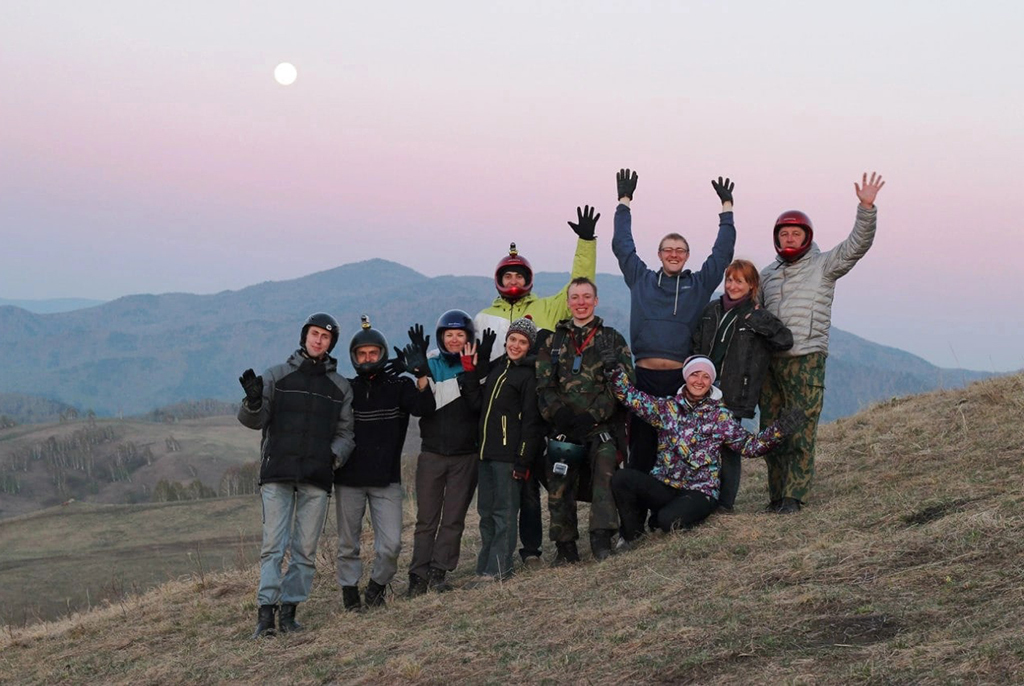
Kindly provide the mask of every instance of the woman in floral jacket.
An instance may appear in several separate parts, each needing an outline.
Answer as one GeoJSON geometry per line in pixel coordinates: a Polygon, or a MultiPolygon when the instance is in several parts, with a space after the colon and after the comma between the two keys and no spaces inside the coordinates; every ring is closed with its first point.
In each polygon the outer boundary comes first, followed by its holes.
{"type": "MultiPolygon", "coordinates": [[[[721,446],[727,446],[747,458],[764,456],[797,428],[804,413],[796,409],[785,411],[778,420],[756,435],[750,434],[720,401],[720,394],[713,386],[716,374],[714,365],[708,357],[698,355],[688,358],[682,370],[685,384],[673,398],[659,398],[635,389],[616,366],[611,378],[616,397],[631,410],[658,430],[658,450],[656,462],[649,474],[630,469],[617,471],[612,480],[612,489],[620,519],[622,536],[629,543],[643,534],[643,513],[649,509],[656,512],[656,523],[664,532],[697,524],[713,511],[719,495],[719,473],[721,446]]],[[[612,367],[610,354],[606,362],[606,369],[612,367]]]]}

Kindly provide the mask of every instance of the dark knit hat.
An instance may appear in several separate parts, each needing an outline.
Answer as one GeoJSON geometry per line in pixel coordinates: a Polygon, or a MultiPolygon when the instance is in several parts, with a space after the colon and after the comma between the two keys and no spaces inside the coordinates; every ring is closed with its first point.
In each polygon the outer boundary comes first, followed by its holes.
{"type": "Polygon", "coordinates": [[[525,317],[515,320],[510,326],[506,335],[506,340],[511,333],[518,333],[526,337],[529,341],[531,349],[535,345],[538,333],[538,329],[529,315],[525,317]]]}

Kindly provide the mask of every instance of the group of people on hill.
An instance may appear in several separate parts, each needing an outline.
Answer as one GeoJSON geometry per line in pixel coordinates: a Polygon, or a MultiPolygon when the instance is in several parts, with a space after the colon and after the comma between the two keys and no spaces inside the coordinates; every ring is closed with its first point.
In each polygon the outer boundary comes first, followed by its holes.
{"type": "Polygon", "coordinates": [[[723,206],[712,251],[697,271],[686,269],[691,247],[682,234],[668,233],[658,244],[659,269],[653,270],[639,257],[632,233],[631,206],[639,175],[624,168],[616,175],[618,199],[611,245],[631,295],[629,342],[597,315],[596,228],[600,215],[592,207],[577,208],[577,221],[568,223],[578,237],[569,285],[548,298],[533,294],[533,269],[514,244],[495,269],[496,300],[474,318],[459,308],[442,313],[434,330],[435,349],[420,323],[409,328],[409,343],[390,354],[388,341],[365,317],[348,345],[355,378],[343,379],[331,354],[339,339],[339,323],[325,312],[311,315],[301,329],[299,350],[260,377],[248,368],[239,379],[246,394],[238,415],[243,425],[262,431],[260,483],[264,511],[256,636],[300,630],[295,607],[309,597],[318,542],[333,491],[338,534],[337,578],[346,610],[381,607],[398,567],[402,526],[401,454],[410,416],[419,417],[422,445],[415,471],[416,519],[407,595],[452,590],[446,575],[458,566],[466,514],[475,494],[481,522],[475,585],[509,578],[517,568],[542,566],[542,489],[546,488],[554,566],[579,563],[577,501],[590,501],[588,528],[591,556],[598,561],[631,549],[648,529],[692,528],[717,510],[731,513],[739,487],[742,457],[767,459],[770,513],[793,514],[807,502],[813,476],[816,430],[821,410],[834,285],[871,248],[876,226],[875,197],[885,182],[874,172],[854,185],[859,202],[853,232],[831,250],[822,253],[813,240],[813,223],[802,211],[783,211],[773,226],[776,260],[759,272],[749,260],[732,260],[736,235],[732,212],[734,183],[721,177],[711,183],[723,206]],[[369,581],[361,593],[361,533],[368,506],[376,551],[369,581]],[[761,430],[753,435],[740,424],[760,407],[761,430]],[[711,299],[724,277],[724,294],[711,299]]]}

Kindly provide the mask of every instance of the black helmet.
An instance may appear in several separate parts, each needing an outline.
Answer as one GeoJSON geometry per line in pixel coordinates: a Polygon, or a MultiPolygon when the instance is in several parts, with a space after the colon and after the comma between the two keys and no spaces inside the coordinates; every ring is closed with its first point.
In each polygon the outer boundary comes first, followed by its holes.
{"type": "Polygon", "coordinates": [[[382,370],[388,359],[388,343],[384,335],[379,331],[371,327],[368,315],[361,315],[361,328],[351,339],[349,349],[352,364],[357,374],[364,376],[371,376],[382,370]],[[357,363],[356,356],[357,347],[376,346],[381,349],[381,354],[377,362],[357,363]]]}
{"type": "Polygon", "coordinates": [[[339,336],[339,326],[337,320],[329,314],[323,313],[316,313],[309,316],[301,330],[300,339],[300,348],[305,351],[305,342],[308,331],[311,326],[317,326],[331,333],[332,340],[327,352],[330,353],[337,344],[339,336]]]}
{"type": "Polygon", "coordinates": [[[435,332],[437,345],[439,352],[443,355],[454,355],[445,349],[443,341],[443,334],[445,330],[454,329],[465,330],[468,342],[475,342],[475,328],[472,318],[464,311],[457,309],[453,309],[446,312],[438,319],[435,332]]]}

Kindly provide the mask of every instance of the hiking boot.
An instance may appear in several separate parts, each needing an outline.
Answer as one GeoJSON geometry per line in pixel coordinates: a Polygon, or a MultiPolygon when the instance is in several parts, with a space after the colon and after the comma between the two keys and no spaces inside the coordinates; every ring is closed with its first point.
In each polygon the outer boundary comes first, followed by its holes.
{"type": "Polygon", "coordinates": [[[776,511],[779,514],[793,514],[799,512],[801,508],[801,502],[795,499],[786,497],[782,499],[776,511]]]}
{"type": "Polygon", "coordinates": [[[590,544],[593,557],[596,561],[603,561],[611,556],[611,544],[612,530],[596,530],[590,532],[590,544]]]}
{"type": "Polygon", "coordinates": [[[358,587],[356,586],[342,586],[342,597],[344,609],[350,612],[361,612],[363,608],[358,587]]]}
{"type": "Polygon", "coordinates": [[[428,582],[425,578],[414,573],[410,572],[409,577],[409,584],[407,593],[407,597],[411,598],[425,594],[428,590],[428,582]]]}
{"type": "Polygon", "coordinates": [[[453,586],[445,580],[446,571],[432,567],[428,569],[428,575],[427,582],[429,590],[439,593],[443,593],[453,590],[453,586]]]}
{"type": "Polygon", "coordinates": [[[771,500],[765,507],[764,511],[771,513],[778,513],[779,507],[782,503],[782,499],[777,499],[775,500],[771,500]]]}
{"type": "Polygon", "coordinates": [[[575,540],[565,542],[556,542],[556,556],[550,565],[553,567],[558,567],[570,564],[574,564],[580,562],[580,558],[575,540]]]}
{"type": "Polygon", "coordinates": [[[273,636],[276,634],[275,623],[275,615],[277,608],[275,605],[261,605],[258,610],[258,622],[252,638],[256,639],[262,636],[273,636]]]}
{"type": "Polygon", "coordinates": [[[716,507],[715,513],[719,515],[731,515],[735,513],[734,507],[720,503],[716,507]]]}
{"type": "Polygon", "coordinates": [[[385,600],[386,586],[378,583],[371,579],[368,584],[365,591],[365,604],[367,608],[381,608],[385,607],[385,600]]]}
{"type": "Polygon", "coordinates": [[[279,630],[283,633],[298,632],[304,630],[303,626],[296,622],[295,618],[296,608],[296,604],[282,604],[280,609],[279,620],[279,630]]]}

